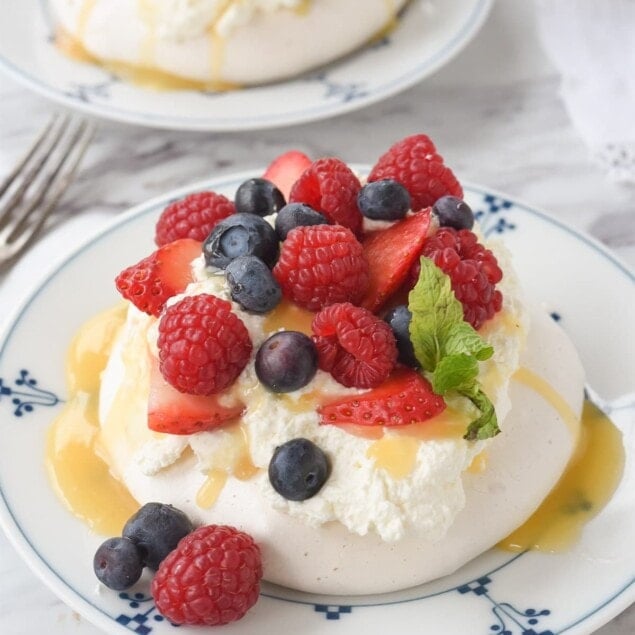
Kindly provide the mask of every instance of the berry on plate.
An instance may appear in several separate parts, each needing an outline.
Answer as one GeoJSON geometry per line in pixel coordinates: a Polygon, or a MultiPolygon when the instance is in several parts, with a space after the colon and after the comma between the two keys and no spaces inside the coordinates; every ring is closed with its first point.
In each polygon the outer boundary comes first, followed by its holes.
{"type": "Polygon", "coordinates": [[[235,204],[224,196],[211,191],[191,193],[182,199],[170,203],[161,214],[155,228],[155,242],[159,247],[181,238],[189,238],[203,242],[217,223],[235,212],[235,204]]]}
{"type": "Polygon", "coordinates": [[[395,366],[398,353],[393,333],[389,325],[366,309],[347,303],[339,303],[328,306],[317,314],[312,322],[313,338],[318,352],[319,368],[328,372],[340,383],[347,387],[370,388],[378,386],[387,379],[395,366]]]}
{"type": "Polygon", "coordinates": [[[191,261],[201,254],[201,242],[190,238],[182,238],[161,247],[150,255],[137,263],[123,270],[115,279],[116,287],[123,297],[129,300],[140,310],[150,315],[158,316],[169,298],[185,290],[186,286],[193,280],[191,266],[191,261]]]}
{"type": "Polygon", "coordinates": [[[262,218],[254,214],[237,213],[218,223],[204,242],[203,247],[206,265],[224,269],[234,259],[240,256],[252,255],[258,257],[270,267],[275,263],[278,256],[279,244],[277,234],[270,224],[262,218]]]}
{"type": "Polygon", "coordinates": [[[286,203],[284,196],[278,188],[269,180],[262,178],[252,178],[242,183],[238,188],[235,195],[235,204],[237,213],[248,213],[257,215],[263,217],[278,212],[286,203]]]}
{"type": "Polygon", "coordinates": [[[392,179],[385,179],[371,182],[363,186],[358,195],[358,206],[361,212],[365,217],[376,220],[394,221],[403,218],[410,208],[410,195],[403,185],[392,179]]]}
{"type": "Polygon", "coordinates": [[[93,568],[96,576],[107,587],[114,590],[123,590],[129,588],[140,579],[143,569],[142,556],[135,543],[127,538],[116,537],[108,539],[101,544],[94,555],[93,568]]]}
{"type": "Polygon", "coordinates": [[[451,227],[458,230],[463,229],[472,229],[474,224],[474,215],[469,205],[459,198],[452,196],[443,196],[435,202],[432,208],[432,212],[437,218],[441,227],[451,227]]]}
{"type": "Polygon", "coordinates": [[[297,150],[291,150],[279,156],[271,162],[262,177],[268,180],[275,184],[287,201],[288,200],[292,187],[304,171],[310,167],[312,163],[311,159],[305,154],[297,150]]]}
{"type": "Polygon", "coordinates": [[[223,393],[205,396],[188,394],[181,392],[167,383],[160,372],[156,362],[151,369],[150,378],[150,389],[148,403],[148,428],[157,432],[182,435],[191,434],[216,428],[236,419],[244,412],[244,404],[239,401],[220,400],[226,395],[223,393]]]}
{"type": "Polygon", "coordinates": [[[281,209],[278,213],[275,220],[275,229],[281,241],[285,240],[289,232],[296,227],[312,225],[329,224],[326,217],[305,204],[299,203],[290,203],[281,209]]]}
{"type": "Polygon", "coordinates": [[[381,308],[404,283],[413,264],[419,256],[427,235],[430,224],[430,213],[426,210],[407,217],[385,229],[371,233],[366,237],[363,243],[364,255],[368,263],[370,279],[367,290],[363,297],[361,305],[373,312],[381,308]]]}
{"type": "Polygon", "coordinates": [[[364,394],[340,398],[319,407],[320,424],[347,424],[395,426],[423,422],[439,414],[445,409],[446,405],[442,397],[433,392],[429,382],[414,370],[400,368],[393,373],[390,378],[378,387],[364,394]]]}
{"type": "Polygon", "coordinates": [[[168,383],[181,392],[197,395],[211,395],[221,391],[233,383],[248,362],[252,349],[252,345],[249,334],[243,322],[232,312],[230,303],[209,294],[186,297],[175,304],[167,307],[159,323],[158,347],[161,373],[168,383]]]}
{"type": "Polygon", "coordinates": [[[303,438],[295,438],[277,447],[269,464],[268,473],[270,482],[275,490],[287,500],[300,501],[310,498],[317,494],[327,480],[330,473],[330,465],[328,459],[322,450],[310,440],[303,438]]]}
{"type": "Polygon", "coordinates": [[[290,392],[303,387],[313,379],[317,370],[317,351],[313,342],[307,335],[296,331],[281,331],[269,337],[260,347],[255,357],[255,370],[259,380],[272,391],[278,393],[290,392]]]}
{"type": "Polygon", "coordinates": [[[358,178],[344,162],[336,158],[324,158],[316,161],[303,173],[293,186],[289,198],[289,202],[305,203],[315,210],[324,214],[330,222],[342,225],[349,228],[356,234],[361,231],[362,223],[362,216],[357,206],[357,196],[361,188],[361,184],[358,178]]]}
{"type": "Polygon", "coordinates": [[[503,274],[493,253],[478,242],[477,235],[466,229],[458,230],[448,227],[444,227],[426,241],[422,251],[423,255],[429,258],[450,277],[454,294],[463,306],[464,317],[476,330],[502,308],[502,293],[494,287],[502,278],[503,274]]]}
{"type": "Polygon", "coordinates": [[[232,299],[239,304],[245,310],[261,314],[266,313],[274,309],[283,297],[279,284],[273,276],[271,271],[264,262],[255,256],[240,256],[229,263],[226,268],[226,277],[232,299]]]}
{"type": "Polygon", "coordinates": [[[410,323],[412,319],[412,315],[407,306],[402,304],[394,307],[385,314],[383,319],[391,328],[397,344],[398,352],[398,361],[403,365],[415,368],[420,367],[415,355],[414,350],[409,331],[410,323]]]}
{"type": "Polygon", "coordinates": [[[393,179],[403,184],[410,194],[412,209],[416,211],[431,206],[441,197],[445,195],[452,195],[459,198],[463,198],[463,189],[451,170],[444,164],[441,156],[437,154],[435,146],[427,135],[419,134],[407,137],[396,143],[385,153],[379,159],[369,174],[368,183],[384,179],[393,179]]]}
{"type": "Polygon", "coordinates": [[[279,259],[273,270],[274,275],[282,288],[283,294],[298,305],[311,311],[316,311],[330,304],[341,302],[359,302],[364,295],[368,286],[368,265],[364,256],[362,246],[350,230],[339,225],[316,225],[298,227],[292,230],[282,244],[279,259]]]}
{"type": "Polygon", "coordinates": [[[144,564],[153,570],[157,570],[161,562],[177,545],[180,540],[194,529],[191,521],[183,512],[170,505],[155,502],[151,502],[144,505],[132,516],[128,519],[122,531],[123,538],[132,541],[142,556],[144,564]]]}
{"type": "Polygon", "coordinates": [[[200,527],[182,539],[176,548],[162,562],[152,582],[151,591],[159,612],[175,625],[205,625],[210,626],[226,624],[242,618],[258,599],[262,568],[260,549],[249,535],[230,526],[209,525],[200,527]]]}

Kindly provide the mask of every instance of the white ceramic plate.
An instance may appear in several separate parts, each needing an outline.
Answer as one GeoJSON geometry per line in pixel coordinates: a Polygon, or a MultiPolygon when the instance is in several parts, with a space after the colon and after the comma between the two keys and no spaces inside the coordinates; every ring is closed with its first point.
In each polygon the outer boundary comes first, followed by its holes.
{"type": "MultiPolygon", "coordinates": [[[[46,431],[65,396],[63,369],[66,348],[74,332],[88,318],[118,301],[113,282],[114,274],[151,251],[154,221],[168,200],[207,187],[231,195],[249,173],[190,186],[142,205],[121,216],[73,251],[47,275],[17,311],[0,343],[0,523],[27,563],[62,599],[108,633],[172,634],[172,626],[159,616],[148,593],[148,580],[143,579],[129,594],[99,589],[92,572],[92,555],[102,539],[67,512],[50,489],[43,462],[46,431]]],[[[579,543],[565,555],[547,555],[530,552],[519,556],[492,549],[447,578],[399,593],[368,597],[313,597],[264,584],[262,598],[243,620],[222,630],[241,635],[276,632],[329,633],[460,633],[464,635],[537,635],[590,633],[635,600],[635,543],[632,532],[635,509],[635,407],[624,398],[613,402],[613,418],[623,430],[627,457],[625,473],[617,493],[600,515],[588,524],[579,543]]],[[[535,294],[541,295],[579,347],[592,386],[605,398],[614,400],[635,386],[634,367],[626,344],[635,322],[634,275],[600,245],[545,214],[479,187],[469,185],[465,191],[487,234],[498,234],[511,248],[522,282],[535,294]]],[[[201,630],[182,627],[179,632],[200,634],[201,630]]]]}
{"type": "Polygon", "coordinates": [[[53,29],[46,6],[46,0],[3,0],[0,24],[0,68],[30,88],[69,107],[108,119],[163,128],[220,131],[259,129],[288,125],[331,117],[377,102],[411,86],[434,72],[458,53],[474,36],[484,21],[491,5],[491,0],[413,0],[396,30],[378,43],[328,66],[286,82],[222,93],[190,91],[151,91],[121,82],[97,67],[70,60],[57,50],[52,41],[53,29]]]}

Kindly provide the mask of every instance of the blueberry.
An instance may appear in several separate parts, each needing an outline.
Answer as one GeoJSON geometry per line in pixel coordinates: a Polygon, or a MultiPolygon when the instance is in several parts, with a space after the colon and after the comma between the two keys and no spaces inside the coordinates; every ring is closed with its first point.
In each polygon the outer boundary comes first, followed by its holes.
{"type": "Polygon", "coordinates": [[[260,381],[273,392],[280,393],[290,392],[298,389],[309,383],[317,371],[318,359],[316,347],[310,338],[302,333],[294,331],[282,331],[271,336],[263,343],[256,354],[255,365],[255,371],[260,381]]]}
{"type": "Polygon", "coordinates": [[[274,265],[279,253],[279,242],[275,230],[262,218],[253,214],[236,213],[220,221],[214,228],[203,244],[204,257],[207,265],[224,269],[232,260],[240,256],[249,255],[257,256],[270,267],[274,265]]]}
{"type": "Polygon", "coordinates": [[[300,501],[310,498],[318,493],[328,478],[330,471],[330,467],[327,457],[321,449],[310,441],[304,438],[295,438],[276,448],[269,464],[268,472],[270,481],[273,487],[280,495],[289,500],[300,501]]]}
{"type": "Polygon", "coordinates": [[[304,203],[290,203],[282,208],[277,214],[275,222],[275,228],[280,240],[285,240],[289,232],[296,227],[300,226],[328,224],[328,219],[323,215],[304,203]]]}
{"type": "Polygon", "coordinates": [[[376,220],[397,220],[403,218],[411,207],[410,195],[403,185],[393,179],[385,179],[366,184],[359,192],[357,200],[358,207],[361,213],[368,218],[376,220]]]}
{"type": "Polygon", "coordinates": [[[235,206],[237,212],[254,214],[263,217],[277,212],[284,206],[286,202],[283,195],[277,187],[271,182],[265,179],[259,178],[253,178],[246,181],[239,186],[235,196],[235,206]]]}
{"type": "Polygon", "coordinates": [[[129,588],[138,581],[141,576],[143,569],[142,557],[136,545],[130,539],[117,537],[109,539],[102,543],[94,555],[93,566],[97,578],[107,587],[114,590],[123,590],[129,588]]]}
{"type": "Polygon", "coordinates": [[[190,533],[194,528],[188,517],[181,511],[170,505],[153,502],[143,505],[126,523],[121,534],[136,544],[146,566],[154,570],[158,569],[160,563],[177,545],[181,538],[190,533]]]}
{"type": "Polygon", "coordinates": [[[246,310],[258,313],[265,313],[273,309],[280,302],[282,295],[280,286],[265,263],[255,256],[240,256],[229,263],[226,268],[226,275],[232,298],[246,310]]]}
{"type": "Polygon", "coordinates": [[[435,202],[433,206],[432,211],[438,218],[440,226],[451,227],[458,230],[463,229],[472,229],[474,222],[474,216],[470,207],[462,199],[448,195],[442,197],[435,202]]]}
{"type": "Polygon", "coordinates": [[[417,368],[419,364],[416,359],[412,343],[410,338],[409,327],[412,317],[411,313],[406,305],[398,305],[389,311],[384,317],[384,321],[388,323],[394,334],[398,350],[398,361],[407,366],[417,368]]]}

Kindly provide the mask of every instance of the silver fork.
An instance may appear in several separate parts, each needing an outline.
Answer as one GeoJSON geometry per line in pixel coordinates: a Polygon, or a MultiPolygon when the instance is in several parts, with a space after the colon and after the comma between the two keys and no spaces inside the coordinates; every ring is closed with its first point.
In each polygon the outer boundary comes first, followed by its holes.
{"type": "Polygon", "coordinates": [[[71,182],[94,134],[95,124],[86,120],[77,120],[66,114],[57,114],[50,121],[12,171],[0,185],[0,271],[13,264],[37,236],[71,182]]]}

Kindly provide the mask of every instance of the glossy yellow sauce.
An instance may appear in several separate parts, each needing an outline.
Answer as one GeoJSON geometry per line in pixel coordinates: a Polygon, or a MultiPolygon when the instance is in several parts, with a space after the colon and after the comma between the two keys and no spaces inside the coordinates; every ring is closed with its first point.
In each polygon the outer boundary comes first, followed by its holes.
{"type": "Polygon", "coordinates": [[[156,31],[157,27],[156,22],[156,14],[152,0],[137,0],[137,9],[140,17],[146,28],[146,34],[142,41],[140,49],[140,54],[141,66],[149,69],[155,67],[156,55],[156,46],[157,38],[156,31]]]}
{"type": "Polygon", "coordinates": [[[320,391],[315,390],[302,394],[299,398],[295,399],[288,395],[282,394],[277,397],[284,403],[284,407],[291,412],[298,414],[315,411],[322,401],[324,397],[320,391]]]}
{"type": "MultiPolygon", "coordinates": [[[[141,87],[161,91],[177,91],[181,90],[196,91],[210,91],[221,92],[240,89],[240,85],[228,82],[213,81],[207,82],[198,81],[161,71],[152,67],[139,66],[121,61],[99,59],[89,53],[79,40],[59,30],[55,40],[58,49],[67,56],[77,61],[94,64],[99,66],[128,82],[141,87]]],[[[149,55],[149,44],[144,44],[145,55],[149,55]]]]}
{"type": "Polygon", "coordinates": [[[563,420],[575,438],[579,434],[580,428],[580,419],[567,402],[550,384],[537,374],[525,368],[519,368],[513,376],[513,380],[523,384],[535,391],[555,409],[563,420]]]}
{"type": "Polygon", "coordinates": [[[509,536],[499,543],[498,547],[516,552],[529,549],[552,553],[564,551],[577,541],[585,524],[600,512],[611,498],[622,477],[625,455],[621,433],[606,415],[590,402],[585,401],[578,443],[567,469],[555,487],[532,516],[509,536]]]}
{"type": "Polygon", "coordinates": [[[140,507],[122,484],[111,476],[107,463],[100,458],[96,450],[99,429],[98,418],[98,402],[99,374],[106,364],[112,342],[125,316],[125,310],[120,306],[94,318],[85,324],[72,341],[67,358],[66,376],[70,398],[50,429],[47,440],[45,461],[51,482],[56,492],[70,510],[97,532],[106,535],[119,535],[126,520],[140,507]]]}
{"type": "MultiPolygon", "coordinates": [[[[73,36],[60,30],[56,34],[55,41],[57,48],[63,53],[74,60],[97,65],[125,81],[143,88],[160,91],[199,91],[226,92],[242,89],[242,85],[222,79],[222,69],[225,61],[226,41],[216,30],[214,21],[208,30],[211,80],[201,81],[159,70],[156,66],[156,52],[157,38],[156,11],[152,0],[137,0],[137,10],[147,30],[140,46],[139,56],[140,62],[136,64],[116,60],[99,58],[89,52],[84,44],[88,23],[96,4],[96,0],[83,0],[77,18],[77,35],[73,36]]],[[[399,21],[394,0],[385,0],[386,9],[389,16],[385,25],[368,39],[370,44],[380,41],[391,34],[397,26],[399,21]]],[[[306,16],[311,12],[312,0],[303,0],[290,10],[298,16],[306,16]]],[[[217,20],[234,0],[227,0],[216,13],[217,20]]]]}
{"type": "Polygon", "coordinates": [[[252,464],[246,431],[242,425],[238,423],[223,428],[223,433],[229,435],[231,451],[215,457],[215,468],[208,471],[207,478],[197,493],[196,502],[199,507],[205,509],[212,507],[216,501],[230,475],[240,480],[247,480],[251,478],[258,472],[258,468],[252,464]]]}
{"type": "Polygon", "coordinates": [[[314,313],[302,308],[286,299],[283,299],[273,310],[266,315],[263,324],[263,330],[267,333],[274,333],[281,329],[288,330],[291,323],[294,330],[301,332],[309,336],[312,335],[311,325],[316,313],[314,313]]]}
{"type": "Polygon", "coordinates": [[[401,479],[411,474],[416,465],[416,458],[419,448],[424,442],[432,440],[460,439],[464,434],[470,419],[467,415],[452,408],[448,407],[442,413],[431,419],[423,422],[390,427],[380,426],[367,426],[351,425],[346,427],[349,433],[371,439],[376,439],[367,450],[367,457],[374,459],[376,467],[385,470],[392,478],[401,479]]]}
{"type": "MultiPolygon", "coordinates": [[[[54,489],[72,512],[97,532],[107,535],[118,535],[125,521],[140,507],[127,490],[111,473],[99,445],[98,398],[100,375],[107,362],[114,339],[125,318],[125,308],[121,306],[97,315],[83,326],[73,340],[68,352],[66,373],[70,399],[50,429],[46,450],[46,464],[54,489]]],[[[624,451],[620,432],[596,407],[586,402],[581,423],[566,402],[541,378],[526,369],[520,369],[513,378],[532,388],[554,407],[575,433],[579,432],[576,451],[562,479],[534,515],[521,527],[498,545],[502,548],[517,551],[528,549],[559,551],[575,542],[584,524],[599,512],[612,495],[620,480],[624,463],[624,451]]],[[[442,414],[427,422],[385,429],[381,426],[346,426],[348,432],[373,440],[366,454],[397,480],[405,477],[414,470],[418,448],[427,439],[461,439],[467,424],[467,417],[448,407],[442,414]]],[[[257,471],[250,458],[246,431],[239,422],[222,430],[229,435],[230,453],[217,461],[196,495],[196,503],[203,508],[209,508],[215,503],[229,476],[243,480],[251,478],[257,471]]],[[[304,315],[283,304],[267,318],[273,331],[290,322],[299,330],[298,322],[307,321],[312,314],[304,315]]],[[[316,408],[321,394],[310,392],[289,407],[299,412],[316,408]]],[[[487,470],[487,453],[481,451],[467,468],[471,473],[487,470]]],[[[287,395],[281,399],[292,401],[287,395]]]]}
{"type": "Polygon", "coordinates": [[[414,437],[402,436],[387,436],[387,435],[371,444],[367,451],[367,456],[375,460],[375,465],[379,468],[384,470],[392,477],[396,479],[402,479],[408,476],[413,470],[416,464],[416,459],[417,453],[422,442],[414,437]]]}
{"type": "Polygon", "coordinates": [[[77,27],[78,38],[82,41],[86,32],[87,26],[96,4],[96,0],[83,0],[83,1],[78,14],[77,27]]]}
{"type": "MultiPolygon", "coordinates": [[[[100,430],[98,415],[98,398],[101,373],[106,365],[116,336],[125,319],[126,308],[122,305],[94,317],[83,325],[73,340],[67,353],[66,372],[70,399],[51,427],[48,437],[45,460],[52,485],[59,496],[73,513],[84,521],[96,532],[106,535],[118,535],[126,521],[139,507],[124,485],[112,475],[108,465],[107,448],[116,446],[117,439],[127,437],[133,445],[162,436],[147,429],[132,431],[126,425],[126,412],[135,396],[123,390],[118,393],[111,406],[107,430],[100,430]]],[[[215,458],[216,469],[211,470],[196,496],[196,502],[203,509],[213,505],[230,475],[240,480],[246,480],[254,476],[258,471],[251,461],[246,432],[239,423],[222,429],[228,438],[227,447],[230,451],[215,458]]],[[[143,383],[140,376],[138,382],[128,382],[131,391],[143,383]]]]}
{"type": "Polygon", "coordinates": [[[77,61],[98,65],[126,81],[141,87],[161,91],[189,90],[194,91],[227,91],[241,88],[237,84],[223,81],[221,77],[225,45],[224,40],[210,29],[210,54],[212,73],[212,80],[206,82],[194,80],[174,74],[162,71],[156,68],[156,49],[157,39],[156,8],[151,0],[137,0],[137,11],[146,29],[146,33],[141,43],[139,53],[140,63],[135,64],[113,60],[99,59],[88,51],[85,46],[87,27],[97,0],[83,0],[78,14],[75,37],[59,29],[55,39],[58,50],[77,61]]]}

